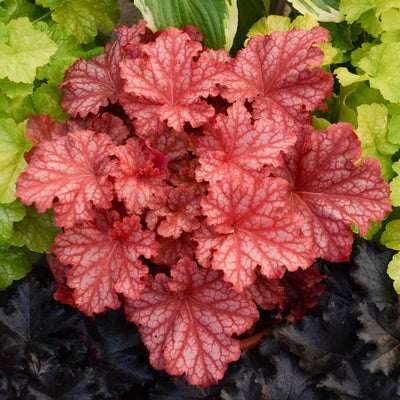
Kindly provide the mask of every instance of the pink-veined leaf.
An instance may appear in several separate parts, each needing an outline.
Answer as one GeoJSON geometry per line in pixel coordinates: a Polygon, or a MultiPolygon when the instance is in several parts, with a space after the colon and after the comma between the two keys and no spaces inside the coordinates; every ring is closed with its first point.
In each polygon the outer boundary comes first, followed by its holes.
{"type": "Polygon", "coordinates": [[[253,104],[253,117],[258,118],[269,118],[281,126],[294,131],[310,120],[309,112],[327,106],[322,101],[330,96],[333,84],[333,77],[316,66],[321,64],[323,59],[323,51],[313,44],[326,42],[330,33],[322,27],[315,27],[309,31],[294,29],[283,32],[274,32],[267,36],[252,36],[245,49],[239,51],[237,57],[233,60],[232,74],[225,80],[222,95],[232,103],[236,101],[242,102],[255,100],[253,104]]]}
{"type": "Polygon", "coordinates": [[[108,181],[108,177],[113,167],[110,161],[107,149],[111,142],[110,136],[103,134],[96,134],[91,131],[76,131],[52,141],[45,141],[38,145],[29,165],[17,180],[17,187],[16,196],[20,198],[25,205],[29,205],[34,202],[38,211],[42,213],[47,209],[53,207],[53,200],[58,199],[54,206],[55,213],[54,218],[57,225],[68,228],[80,222],[93,219],[96,213],[93,207],[107,209],[111,207],[111,200],[113,199],[112,184],[108,181]]]}
{"type": "Polygon", "coordinates": [[[283,162],[281,152],[286,153],[296,140],[295,134],[280,127],[268,120],[262,119],[251,123],[251,115],[246,110],[245,106],[240,103],[234,103],[228,110],[228,116],[220,114],[207,125],[204,130],[204,136],[200,137],[196,143],[196,154],[200,156],[199,161],[200,165],[196,170],[196,177],[199,181],[204,180],[213,182],[225,178],[228,174],[238,172],[239,177],[243,172],[257,178],[261,175],[261,179],[267,175],[269,170],[264,167],[269,164],[277,166],[283,162]]]}
{"type": "Polygon", "coordinates": [[[63,264],[72,264],[72,268],[66,270],[67,286],[74,289],[73,298],[79,309],[87,315],[104,312],[108,309],[116,309],[121,305],[118,293],[124,294],[127,298],[136,299],[140,297],[144,287],[143,277],[147,274],[148,268],[137,258],[142,255],[147,258],[158,254],[158,245],[155,239],[155,233],[148,230],[143,232],[139,216],[126,217],[120,222],[118,213],[114,212],[108,215],[97,214],[95,219],[69,229],[58,235],[52,250],[63,264]]]}
{"type": "Polygon", "coordinates": [[[200,203],[202,195],[189,188],[178,187],[169,192],[168,199],[168,204],[170,212],[166,214],[166,219],[161,221],[157,229],[158,234],[165,237],[171,236],[177,238],[184,232],[192,232],[200,227],[200,222],[198,218],[201,216],[200,203]]]}
{"type": "Polygon", "coordinates": [[[262,181],[240,178],[230,174],[225,181],[219,181],[209,187],[209,194],[202,201],[203,214],[207,216],[206,222],[213,228],[209,232],[202,230],[194,232],[194,240],[198,242],[198,259],[201,264],[207,257],[211,258],[211,268],[224,271],[224,279],[228,282],[232,283],[236,291],[240,292],[249,287],[256,278],[255,269],[259,264],[261,273],[268,278],[273,279],[281,277],[286,269],[293,271],[299,268],[308,268],[314,260],[310,241],[301,233],[302,219],[294,213],[280,213],[285,204],[285,198],[288,188],[287,182],[278,178],[266,178],[262,181]]]}
{"type": "Polygon", "coordinates": [[[140,299],[136,301],[128,301],[125,308],[128,319],[138,324],[142,339],[150,352],[150,362],[155,369],[165,369],[169,374],[176,375],[185,374],[188,383],[199,386],[211,386],[222,378],[229,362],[237,360],[240,355],[239,341],[231,338],[232,334],[242,334],[259,318],[255,304],[248,300],[245,293],[240,294],[233,291],[231,285],[224,281],[221,273],[208,269],[199,270],[196,263],[187,259],[181,259],[171,270],[172,279],[159,273],[154,280],[150,275],[146,277],[146,286],[140,299]]]}
{"type": "Polygon", "coordinates": [[[351,124],[343,123],[329,126],[327,131],[314,131],[310,128],[303,131],[298,143],[285,157],[286,163],[277,169],[277,175],[286,178],[292,185],[291,191],[288,197],[288,209],[301,215],[304,220],[303,233],[312,239],[314,250],[317,256],[335,262],[347,261],[352,249],[353,235],[349,225],[353,223],[357,225],[361,236],[366,234],[370,226],[370,221],[380,221],[392,210],[389,198],[390,190],[389,186],[380,176],[380,166],[377,160],[369,158],[362,159],[359,166],[355,166],[361,155],[361,147],[351,124]]]}
{"type": "Polygon", "coordinates": [[[191,235],[184,232],[176,239],[172,237],[156,237],[159,244],[160,250],[159,254],[155,257],[152,258],[152,262],[159,265],[164,264],[170,267],[175,264],[176,264],[179,259],[184,258],[188,258],[193,259],[196,247],[196,243],[191,240],[191,235]]]}
{"type": "Polygon", "coordinates": [[[167,186],[165,182],[166,175],[165,171],[153,167],[153,162],[154,156],[139,139],[132,138],[127,141],[125,145],[117,146],[111,146],[109,150],[111,155],[115,155],[118,159],[115,163],[117,168],[112,174],[115,180],[114,186],[118,199],[124,202],[125,206],[130,214],[140,214],[147,208],[157,207],[160,199],[164,199],[167,190],[167,186]]]}
{"type": "Polygon", "coordinates": [[[107,44],[102,55],[93,58],[88,62],[82,58],[74,63],[66,72],[64,80],[59,86],[63,91],[63,97],[62,106],[71,116],[75,117],[79,114],[81,117],[85,117],[90,113],[97,114],[102,106],[117,103],[123,87],[123,81],[121,80],[119,62],[126,58],[139,57],[143,54],[138,43],[140,43],[140,36],[146,33],[146,22],[142,21],[139,24],[131,28],[121,29],[119,33],[122,39],[113,41],[107,44]]]}
{"type": "Polygon", "coordinates": [[[126,80],[124,89],[129,95],[121,96],[121,102],[126,112],[131,118],[135,118],[135,127],[139,135],[146,135],[146,131],[153,129],[157,131],[162,129],[164,121],[175,130],[183,130],[185,122],[189,122],[193,127],[197,127],[208,121],[214,114],[214,109],[200,97],[216,96],[219,91],[217,84],[222,82],[228,68],[225,64],[217,62],[209,58],[193,60],[202,50],[202,45],[198,42],[191,40],[187,34],[175,28],[169,27],[166,32],[161,33],[154,43],[143,45],[142,49],[148,55],[149,59],[128,59],[121,62],[121,76],[126,80]]]}

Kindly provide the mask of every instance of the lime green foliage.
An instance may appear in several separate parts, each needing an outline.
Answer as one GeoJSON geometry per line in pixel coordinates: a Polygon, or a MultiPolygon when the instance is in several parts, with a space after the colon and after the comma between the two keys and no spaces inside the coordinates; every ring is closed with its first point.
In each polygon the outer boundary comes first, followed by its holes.
{"type": "Polygon", "coordinates": [[[16,82],[33,83],[36,72],[36,68],[45,64],[50,60],[50,56],[56,52],[57,46],[47,35],[35,29],[28,18],[18,18],[20,19],[10,21],[7,26],[8,34],[8,41],[0,44],[0,78],[8,78],[12,81],[16,82]]]}
{"type": "Polygon", "coordinates": [[[56,226],[53,219],[53,210],[47,210],[44,214],[39,214],[34,206],[27,207],[25,218],[14,224],[14,231],[12,236],[9,241],[9,244],[20,247],[25,245],[29,249],[39,253],[50,252],[50,247],[54,242],[55,236],[63,230],[56,226]]]}
{"type": "Polygon", "coordinates": [[[47,252],[59,230],[54,224],[51,211],[39,215],[33,206],[28,208],[24,206],[14,197],[16,180],[26,165],[24,155],[33,145],[26,139],[25,132],[27,120],[31,113],[49,114],[53,118],[63,122],[68,116],[61,107],[62,93],[59,89],[59,83],[63,80],[66,69],[81,57],[88,59],[93,56],[101,54],[105,45],[109,38],[99,33],[98,26],[107,31],[111,31],[119,17],[117,0],[0,0],[0,193],[0,291],[10,284],[13,280],[22,278],[31,268],[32,263],[38,261],[38,253],[47,252]]]}
{"type": "Polygon", "coordinates": [[[9,203],[14,201],[16,199],[13,195],[15,192],[15,181],[26,165],[27,165],[24,158],[24,153],[32,147],[32,143],[27,140],[25,134],[25,129],[26,123],[22,123],[18,125],[11,119],[0,119],[0,163],[1,167],[0,174],[0,203],[9,203]]]}
{"type": "Polygon", "coordinates": [[[15,221],[20,221],[25,217],[26,213],[26,209],[19,200],[15,200],[13,203],[0,204],[0,246],[4,246],[13,234],[13,226],[15,221]]]}
{"type": "Polygon", "coordinates": [[[393,257],[391,262],[388,265],[387,273],[394,282],[393,286],[397,293],[400,293],[400,253],[396,253],[393,257]]]}
{"type": "Polygon", "coordinates": [[[400,9],[400,5],[398,0],[368,0],[364,1],[356,0],[341,0],[340,5],[340,12],[345,15],[347,21],[350,23],[356,22],[360,24],[364,30],[375,37],[377,37],[385,31],[392,27],[389,23],[390,19],[396,16],[399,9],[400,9]]]}
{"type": "Polygon", "coordinates": [[[340,0],[288,0],[293,6],[296,10],[303,14],[308,14],[314,17],[316,20],[326,22],[339,22],[344,20],[344,16],[340,13],[339,8],[339,4],[340,0]]]}
{"type": "Polygon", "coordinates": [[[238,15],[237,0],[204,0],[200,1],[196,0],[137,0],[133,3],[140,10],[150,29],[154,31],[160,29],[165,29],[169,26],[173,26],[178,28],[182,28],[189,24],[193,25],[200,28],[204,38],[204,45],[215,49],[222,48],[229,51],[233,43],[237,28],[238,20],[238,15]]]}
{"type": "Polygon", "coordinates": [[[52,9],[54,6],[54,11],[52,15],[53,20],[66,28],[68,32],[76,37],[80,43],[89,43],[94,39],[98,32],[98,26],[107,31],[111,31],[119,18],[119,10],[118,5],[115,0],[64,0],[60,2],[54,1],[43,1],[46,3],[52,3],[52,9]]]}
{"type": "Polygon", "coordinates": [[[364,104],[357,107],[357,120],[358,126],[356,132],[362,144],[363,157],[371,157],[376,159],[380,162],[382,170],[382,177],[388,181],[393,177],[392,164],[392,156],[400,147],[387,141],[388,123],[388,111],[385,105],[374,103],[370,105],[364,104]]]}
{"type": "Polygon", "coordinates": [[[38,262],[42,255],[30,251],[25,247],[14,247],[5,245],[7,246],[0,246],[0,290],[3,290],[11,284],[13,280],[17,280],[23,278],[27,273],[31,271],[33,263],[38,262]]]}

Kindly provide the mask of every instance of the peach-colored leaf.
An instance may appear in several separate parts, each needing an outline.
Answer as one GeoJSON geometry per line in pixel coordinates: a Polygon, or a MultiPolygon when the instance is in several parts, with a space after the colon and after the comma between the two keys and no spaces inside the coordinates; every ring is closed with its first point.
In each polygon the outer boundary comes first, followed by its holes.
{"type": "Polygon", "coordinates": [[[222,378],[229,362],[237,360],[240,355],[239,341],[231,337],[234,333],[240,334],[246,331],[259,318],[255,304],[248,300],[245,293],[240,294],[232,290],[232,286],[223,280],[221,273],[210,269],[199,269],[196,263],[187,259],[183,259],[170,269],[172,278],[168,278],[163,274],[158,274],[154,280],[150,275],[146,277],[146,286],[140,299],[135,301],[128,301],[125,307],[127,318],[138,324],[142,339],[150,352],[150,362],[155,369],[165,369],[169,374],[176,375],[185,374],[188,383],[199,386],[211,386],[222,378]]]}

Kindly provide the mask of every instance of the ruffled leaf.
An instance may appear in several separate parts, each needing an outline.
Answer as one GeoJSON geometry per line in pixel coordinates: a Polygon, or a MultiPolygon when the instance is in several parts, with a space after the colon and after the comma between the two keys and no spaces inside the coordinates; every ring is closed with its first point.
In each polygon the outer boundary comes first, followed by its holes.
{"type": "Polygon", "coordinates": [[[125,145],[110,147],[110,154],[117,156],[118,160],[115,162],[116,168],[111,174],[115,179],[114,185],[116,194],[119,200],[124,202],[126,208],[130,214],[140,214],[147,208],[153,208],[158,206],[161,199],[163,203],[167,188],[165,181],[166,175],[165,171],[155,168],[153,163],[154,157],[150,151],[146,149],[144,144],[140,143],[138,139],[132,138],[127,141],[125,145]]]}
{"type": "Polygon", "coordinates": [[[291,132],[287,131],[267,120],[258,120],[251,124],[251,115],[247,112],[245,107],[239,103],[235,103],[228,110],[228,116],[220,114],[207,125],[204,130],[204,136],[200,137],[196,143],[196,153],[199,157],[200,166],[196,170],[196,177],[199,181],[204,180],[215,182],[226,177],[226,175],[239,170],[239,176],[244,172],[254,177],[262,176],[268,171],[264,167],[269,164],[276,166],[283,162],[281,152],[286,153],[296,140],[296,136],[291,132]]]}
{"type": "Polygon", "coordinates": [[[52,207],[54,199],[58,200],[54,206],[55,214],[54,218],[57,225],[68,228],[79,222],[93,219],[95,215],[94,207],[107,209],[111,207],[111,202],[113,198],[112,185],[107,179],[112,166],[108,158],[107,146],[111,144],[110,136],[103,134],[97,135],[90,131],[69,132],[69,134],[51,142],[46,141],[38,145],[30,164],[18,179],[16,196],[20,197],[25,206],[34,202],[38,211],[42,213],[47,209],[52,207]]]}
{"type": "Polygon", "coordinates": [[[155,369],[164,369],[172,375],[184,374],[189,383],[200,386],[211,386],[221,379],[229,362],[236,360],[240,357],[239,341],[230,337],[235,333],[240,334],[247,330],[258,317],[258,313],[254,304],[248,300],[246,294],[239,294],[231,290],[231,285],[223,281],[220,273],[209,269],[199,270],[195,263],[187,259],[181,259],[171,270],[171,279],[159,273],[154,280],[150,275],[146,279],[146,286],[140,299],[136,301],[128,301],[125,310],[128,318],[137,324],[143,340],[150,352],[150,361],[155,369]]]}
{"type": "Polygon", "coordinates": [[[269,118],[286,129],[299,130],[302,124],[309,122],[309,112],[319,108],[327,108],[322,101],[332,93],[333,77],[318,67],[323,62],[323,51],[313,44],[327,42],[329,32],[321,27],[315,27],[309,31],[294,29],[284,32],[275,32],[268,36],[252,36],[249,40],[247,47],[239,52],[233,63],[233,74],[223,81],[225,87],[222,94],[230,102],[238,101],[242,102],[255,100],[253,105],[254,109],[253,115],[257,118],[269,118]]]}
{"type": "Polygon", "coordinates": [[[357,224],[361,237],[368,232],[371,220],[381,221],[391,209],[389,198],[389,185],[380,178],[380,165],[375,159],[364,158],[358,167],[354,164],[361,156],[360,144],[350,124],[340,123],[336,125],[332,125],[325,131],[305,131],[298,141],[294,149],[285,156],[286,164],[277,175],[285,177],[293,186],[288,199],[288,209],[301,215],[304,219],[303,233],[312,239],[314,250],[317,256],[334,262],[346,261],[350,255],[353,235],[349,227],[353,223],[357,224]]]}
{"type": "Polygon", "coordinates": [[[213,229],[200,230],[199,235],[196,231],[193,238],[199,243],[197,252],[199,261],[204,266],[208,266],[210,258],[212,268],[224,271],[224,279],[234,285],[235,290],[242,291],[251,285],[255,281],[256,276],[254,271],[257,265],[261,266],[261,273],[271,279],[280,278],[286,269],[292,271],[310,266],[314,260],[309,241],[300,232],[302,221],[296,214],[282,213],[278,210],[285,205],[284,197],[288,187],[284,180],[272,178],[266,178],[261,181],[239,179],[230,174],[225,181],[219,181],[210,188],[208,196],[203,199],[201,203],[208,224],[213,229]]]}
{"type": "Polygon", "coordinates": [[[199,98],[218,95],[219,90],[216,85],[222,82],[227,69],[226,64],[218,63],[208,58],[202,58],[195,62],[193,58],[201,52],[202,46],[199,42],[191,41],[187,34],[169,26],[167,31],[160,34],[154,43],[143,45],[142,49],[149,59],[132,59],[121,62],[121,75],[126,81],[124,90],[131,95],[121,97],[121,102],[130,118],[136,118],[135,127],[140,135],[145,135],[147,131],[153,129],[158,132],[163,129],[162,122],[167,121],[168,126],[178,130],[183,130],[185,122],[189,122],[193,127],[197,127],[208,121],[214,114],[214,109],[199,98]]]}
{"type": "Polygon", "coordinates": [[[66,230],[56,237],[56,242],[52,249],[62,263],[74,266],[66,271],[67,285],[74,289],[73,298],[79,309],[87,315],[104,312],[107,308],[116,309],[121,305],[118,295],[119,292],[131,299],[138,299],[144,288],[144,282],[141,278],[149,271],[138,258],[142,255],[149,258],[158,254],[158,248],[154,232],[142,230],[139,217],[135,216],[125,218],[121,221],[116,220],[117,216],[113,213],[107,217],[97,213],[96,219],[66,230]]]}

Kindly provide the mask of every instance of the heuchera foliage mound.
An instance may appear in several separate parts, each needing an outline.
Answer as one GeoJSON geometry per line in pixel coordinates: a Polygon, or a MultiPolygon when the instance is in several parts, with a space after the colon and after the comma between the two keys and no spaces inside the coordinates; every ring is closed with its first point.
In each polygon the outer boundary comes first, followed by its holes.
{"type": "Polygon", "coordinates": [[[298,294],[323,278],[311,266],[317,257],[339,262],[348,259],[353,239],[350,224],[356,224],[361,234],[366,234],[371,220],[380,221],[390,210],[389,187],[380,177],[380,167],[376,160],[365,158],[356,166],[361,154],[360,144],[350,124],[342,123],[330,126],[326,131],[313,131],[310,111],[326,108],[324,101],[331,93],[334,78],[319,67],[323,58],[323,51],[315,45],[327,41],[329,32],[318,26],[309,31],[298,30],[253,37],[234,60],[223,50],[215,51],[202,47],[201,34],[193,27],[151,33],[141,20],[137,26],[117,28],[118,39],[106,45],[104,54],[88,62],[82,59],[70,67],[61,86],[64,93],[63,108],[74,118],[62,124],[44,115],[31,115],[26,134],[37,146],[26,155],[29,165],[18,179],[16,195],[27,205],[34,203],[40,213],[53,206],[57,225],[63,228],[51,249],[58,259],[53,263],[53,272],[58,280],[55,297],[89,315],[124,306],[126,317],[138,325],[153,366],[174,375],[183,374],[192,385],[210,386],[222,378],[228,363],[240,357],[239,341],[231,336],[245,333],[259,317],[257,306],[268,310],[286,307],[292,298],[297,298],[293,313],[300,319],[313,303],[313,296],[300,300],[298,294]]]}

